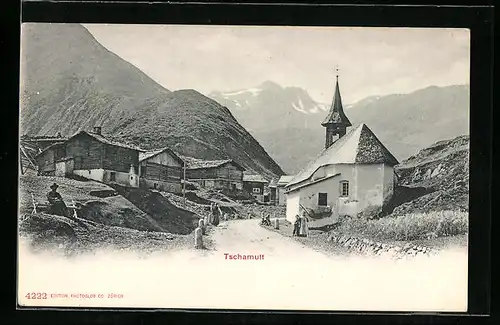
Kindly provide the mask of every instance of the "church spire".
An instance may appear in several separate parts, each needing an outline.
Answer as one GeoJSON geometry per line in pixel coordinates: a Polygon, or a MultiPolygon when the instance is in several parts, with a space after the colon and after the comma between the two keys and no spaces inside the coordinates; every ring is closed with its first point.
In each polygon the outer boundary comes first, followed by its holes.
{"type": "Polygon", "coordinates": [[[335,141],[334,137],[338,135],[338,139],[339,138],[346,134],[346,128],[352,125],[347,117],[344,112],[340,92],[338,78],[338,65],[335,70],[336,70],[336,84],[334,97],[328,114],[324,120],[321,125],[326,128],[326,135],[325,148],[328,148],[335,141]]]}

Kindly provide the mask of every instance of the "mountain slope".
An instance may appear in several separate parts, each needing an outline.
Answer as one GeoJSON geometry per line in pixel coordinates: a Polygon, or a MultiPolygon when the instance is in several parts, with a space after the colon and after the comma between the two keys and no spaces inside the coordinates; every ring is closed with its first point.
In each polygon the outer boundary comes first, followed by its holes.
{"type": "MultiPolygon", "coordinates": [[[[468,84],[444,87],[430,87],[407,94],[380,96],[371,96],[350,105],[344,104],[345,113],[354,126],[365,122],[397,158],[402,160],[437,141],[462,135],[469,133],[469,89],[468,84]]],[[[303,167],[320,152],[324,145],[325,130],[320,124],[326,115],[326,106],[313,101],[304,89],[297,88],[283,88],[273,83],[272,87],[259,86],[245,91],[218,93],[214,92],[209,96],[229,107],[240,123],[244,125],[286,172],[295,173],[303,167]],[[296,109],[299,97],[303,103],[310,103],[302,110],[296,109]]],[[[265,85],[272,84],[266,81],[265,85]]]]}
{"type": "Polygon", "coordinates": [[[430,146],[437,141],[454,138],[458,136],[469,134],[469,87],[465,85],[456,85],[454,86],[440,87],[432,86],[407,94],[390,95],[377,98],[370,101],[352,105],[346,112],[353,123],[367,123],[373,131],[388,147],[400,161],[414,155],[421,149],[430,146]]]}
{"type": "Polygon", "coordinates": [[[397,166],[395,170],[398,176],[398,184],[405,187],[425,189],[426,194],[399,206],[392,212],[397,215],[413,212],[426,212],[440,210],[455,210],[468,211],[469,197],[469,136],[460,136],[453,139],[445,140],[437,142],[427,148],[423,149],[397,166]]]}
{"type": "Polygon", "coordinates": [[[146,149],[169,146],[183,154],[206,159],[232,158],[246,168],[262,174],[269,178],[283,173],[280,167],[274,162],[260,145],[234,118],[227,108],[193,90],[170,91],[162,87],[135,67],[101,46],[83,26],[74,24],[24,24],[22,31],[21,104],[21,133],[31,135],[52,135],[58,132],[68,136],[82,129],[90,129],[95,125],[100,125],[105,136],[136,144],[146,149]]]}
{"type": "Polygon", "coordinates": [[[324,132],[319,124],[320,120],[326,115],[327,106],[314,101],[305,90],[297,87],[283,87],[271,81],[267,81],[251,89],[226,92],[212,92],[209,96],[223,105],[228,107],[236,118],[259,142],[279,165],[285,168],[287,172],[297,171],[321,150],[321,144],[317,145],[317,140],[324,132]]]}
{"type": "Polygon", "coordinates": [[[75,126],[90,127],[97,124],[101,124],[108,129],[122,117],[132,113],[143,103],[144,99],[154,97],[162,97],[170,93],[139,70],[100,45],[83,26],[75,24],[22,24],[21,103],[21,118],[22,132],[29,134],[49,134],[56,129],[64,134],[75,131],[75,126]]]}

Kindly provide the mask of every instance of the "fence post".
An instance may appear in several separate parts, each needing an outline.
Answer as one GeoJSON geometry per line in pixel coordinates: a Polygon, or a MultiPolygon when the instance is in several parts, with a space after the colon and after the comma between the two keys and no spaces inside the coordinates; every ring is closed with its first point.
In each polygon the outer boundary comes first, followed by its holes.
{"type": "Polygon", "coordinates": [[[278,229],[279,231],[279,219],[277,218],[273,219],[275,220],[275,229],[278,229]]]}
{"type": "Polygon", "coordinates": [[[202,229],[203,228],[197,227],[199,228],[196,228],[194,233],[195,237],[195,248],[198,249],[202,249],[203,247],[202,229]]]}

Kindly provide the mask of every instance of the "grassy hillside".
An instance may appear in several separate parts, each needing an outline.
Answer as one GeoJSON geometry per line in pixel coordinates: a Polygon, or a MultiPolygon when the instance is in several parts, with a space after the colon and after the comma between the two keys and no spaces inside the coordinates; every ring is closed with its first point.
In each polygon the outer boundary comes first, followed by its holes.
{"type": "Polygon", "coordinates": [[[195,229],[198,218],[194,213],[177,208],[166,199],[146,190],[132,189],[124,189],[117,187],[118,191],[112,187],[93,181],[79,181],[65,178],[44,176],[22,175],[20,179],[20,187],[19,209],[20,215],[32,213],[33,207],[31,195],[35,198],[35,202],[43,204],[47,202],[46,195],[50,190],[50,185],[55,182],[59,185],[58,191],[68,205],[72,200],[76,203],[78,216],[83,219],[103,225],[146,231],[156,231],[177,234],[188,234],[195,229]],[[152,204],[156,207],[153,211],[149,208],[152,204]]]}
{"type": "Polygon", "coordinates": [[[424,188],[429,193],[401,205],[394,210],[393,214],[403,214],[409,212],[425,212],[441,210],[453,210],[468,211],[469,199],[469,136],[463,136],[452,139],[440,141],[427,148],[422,150],[415,155],[404,161],[395,168],[398,175],[398,183],[403,186],[424,188]]]}

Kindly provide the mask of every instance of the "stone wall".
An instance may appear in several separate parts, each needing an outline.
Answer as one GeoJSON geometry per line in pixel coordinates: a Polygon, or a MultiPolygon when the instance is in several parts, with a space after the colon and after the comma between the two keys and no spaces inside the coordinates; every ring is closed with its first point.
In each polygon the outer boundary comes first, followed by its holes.
{"type": "Polygon", "coordinates": [[[367,255],[381,256],[398,259],[405,257],[432,255],[436,254],[438,252],[433,249],[419,245],[408,243],[401,247],[389,244],[380,243],[365,239],[332,233],[328,238],[328,240],[335,243],[362,254],[367,255]]]}

